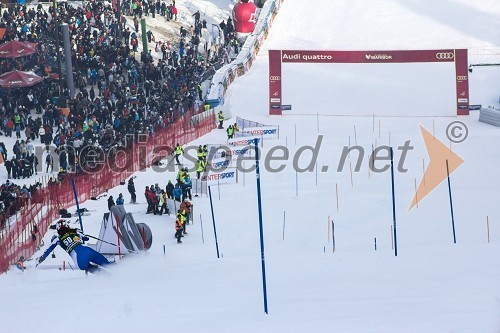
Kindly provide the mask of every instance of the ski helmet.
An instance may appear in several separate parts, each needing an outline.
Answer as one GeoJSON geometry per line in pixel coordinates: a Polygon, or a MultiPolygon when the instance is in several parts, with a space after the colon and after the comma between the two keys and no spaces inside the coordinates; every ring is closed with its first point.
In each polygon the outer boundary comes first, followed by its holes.
{"type": "Polygon", "coordinates": [[[56,224],[56,231],[59,233],[64,229],[68,228],[68,225],[66,220],[63,219],[59,220],[56,224]]]}

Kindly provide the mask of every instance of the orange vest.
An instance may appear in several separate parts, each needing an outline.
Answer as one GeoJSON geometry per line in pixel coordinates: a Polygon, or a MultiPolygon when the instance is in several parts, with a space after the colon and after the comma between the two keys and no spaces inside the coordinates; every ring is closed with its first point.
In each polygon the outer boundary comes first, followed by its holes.
{"type": "Polygon", "coordinates": [[[182,229],[183,225],[181,221],[178,219],[176,219],[176,223],[175,227],[177,231],[178,230],[182,229]]]}

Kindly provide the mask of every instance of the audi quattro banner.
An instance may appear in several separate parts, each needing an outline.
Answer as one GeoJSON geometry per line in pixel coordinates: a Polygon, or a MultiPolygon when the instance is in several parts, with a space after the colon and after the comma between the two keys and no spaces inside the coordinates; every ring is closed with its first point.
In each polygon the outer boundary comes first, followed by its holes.
{"type": "Polygon", "coordinates": [[[275,139],[279,138],[279,127],[277,126],[264,126],[262,127],[246,128],[240,129],[240,131],[254,135],[261,136],[265,139],[275,139]]]}
{"type": "Polygon", "coordinates": [[[306,50],[269,50],[269,115],[282,115],[282,63],[387,63],[391,63],[446,62],[455,63],[456,81],[456,94],[457,98],[456,105],[457,115],[468,115],[469,90],[468,83],[468,64],[467,49],[444,49],[440,50],[401,50],[359,51],[326,51],[322,50],[318,51],[306,50]]]}
{"type": "Polygon", "coordinates": [[[212,172],[214,173],[209,172],[206,178],[208,187],[209,186],[211,186],[219,184],[234,184],[238,182],[237,172],[237,168],[230,168],[232,169],[227,169],[219,173],[215,172],[212,172]]]}
{"type": "Polygon", "coordinates": [[[455,50],[451,49],[445,50],[411,50],[389,51],[321,51],[285,50],[281,51],[282,63],[291,63],[295,62],[302,63],[392,63],[425,62],[455,62],[455,50]]]}
{"type": "Polygon", "coordinates": [[[248,146],[255,145],[255,140],[257,140],[257,144],[258,146],[262,146],[262,136],[250,135],[252,136],[239,137],[231,139],[228,140],[228,145],[235,146],[248,146]]]}

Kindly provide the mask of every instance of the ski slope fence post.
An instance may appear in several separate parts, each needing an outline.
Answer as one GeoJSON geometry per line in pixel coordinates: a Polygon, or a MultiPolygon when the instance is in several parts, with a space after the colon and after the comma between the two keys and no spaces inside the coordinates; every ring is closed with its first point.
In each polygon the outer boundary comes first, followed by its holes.
{"type": "Polygon", "coordinates": [[[375,236],[374,241],[374,249],[376,252],[377,248],[377,240],[375,236]]]}
{"type": "Polygon", "coordinates": [[[285,232],[286,216],[286,211],[283,211],[283,241],[285,238],[285,232]]]}
{"type": "Polygon", "coordinates": [[[425,177],[425,159],[422,159],[422,167],[423,179],[423,183],[425,187],[425,180],[426,182],[425,177]]]}
{"type": "Polygon", "coordinates": [[[352,166],[352,162],[349,162],[350,170],[350,180],[352,188],[353,188],[353,179],[352,166]]]}
{"type": "Polygon", "coordinates": [[[295,176],[296,184],[296,196],[298,196],[298,174],[297,170],[295,170],[296,178],[295,176]]]}
{"type": "Polygon", "coordinates": [[[204,245],[204,240],[203,225],[202,220],[202,216],[200,213],[200,222],[201,232],[202,242],[204,245]]]}
{"type": "Polygon", "coordinates": [[[338,183],[336,183],[336,203],[337,213],[339,210],[339,202],[338,187],[338,183]]]}
{"type": "Polygon", "coordinates": [[[79,206],[78,197],[73,177],[70,178],[73,190],[73,192],[77,209],[78,219],[79,217],[80,228],[82,231],[83,233],[83,226],[80,209],[79,206]]]}
{"type": "Polygon", "coordinates": [[[393,228],[391,224],[390,228],[391,238],[391,249],[394,250],[394,241],[393,232],[393,228]]]}
{"type": "Polygon", "coordinates": [[[209,184],[208,189],[210,202],[211,210],[213,225],[215,241],[216,247],[217,257],[220,258],[218,245],[218,241],[217,237],[215,219],[213,205],[211,190],[211,186],[209,184]]]}
{"type": "Polygon", "coordinates": [[[393,149],[394,148],[390,147],[391,168],[391,173],[392,203],[393,222],[394,238],[394,253],[396,257],[397,255],[397,229],[396,216],[395,199],[395,195],[394,176],[393,149]]]}
{"type": "Polygon", "coordinates": [[[327,236],[328,240],[328,244],[330,241],[330,233],[331,229],[330,224],[330,216],[328,216],[327,225],[328,232],[327,236]]]}
{"type": "Polygon", "coordinates": [[[317,161],[315,164],[315,178],[316,186],[318,186],[318,174],[317,161]]]}
{"type": "Polygon", "coordinates": [[[489,218],[487,215],[486,223],[487,221],[486,225],[487,223],[487,240],[489,244],[490,242],[490,233],[489,222],[489,218]]]}
{"type": "Polygon", "coordinates": [[[416,205],[417,209],[419,207],[418,200],[417,184],[417,181],[415,177],[414,181],[415,197],[416,201],[416,205]]]}
{"type": "Polygon", "coordinates": [[[295,145],[297,145],[297,124],[295,124],[294,127],[295,142],[295,145]]]}
{"type": "Polygon", "coordinates": [[[217,184],[218,186],[218,199],[220,202],[220,182],[219,179],[217,184]]]}
{"type": "Polygon", "coordinates": [[[448,160],[446,160],[447,178],[448,187],[449,197],[450,207],[451,217],[452,227],[453,237],[454,245],[456,242],[456,236],[455,229],[454,216],[453,203],[450,178],[449,171],[449,169],[448,160]]]}
{"type": "Polygon", "coordinates": [[[335,232],[333,219],[331,220],[332,230],[332,253],[335,253],[336,248],[335,239],[335,232]]]}
{"type": "Polygon", "coordinates": [[[166,247],[164,243],[163,245],[163,249],[164,257],[166,257],[166,247]]]}
{"type": "Polygon", "coordinates": [[[267,315],[268,313],[267,295],[266,276],[265,265],[264,242],[263,228],[262,213],[261,190],[260,176],[259,155],[258,139],[254,139],[255,150],[256,172],[257,194],[258,207],[259,225],[260,236],[261,258],[262,280],[263,286],[264,310],[267,315]]]}

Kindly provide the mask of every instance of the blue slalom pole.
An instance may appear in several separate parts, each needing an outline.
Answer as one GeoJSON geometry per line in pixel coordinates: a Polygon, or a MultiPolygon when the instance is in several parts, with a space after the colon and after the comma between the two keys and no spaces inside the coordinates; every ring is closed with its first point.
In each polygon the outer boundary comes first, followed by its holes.
{"type": "Polygon", "coordinates": [[[392,201],[393,221],[394,241],[394,251],[396,257],[397,255],[397,236],[396,229],[397,231],[396,222],[396,216],[395,201],[395,197],[394,176],[394,172],[393,155],[393,151],[392,147],[390,147],[391,167],[391,172],[392,192],[392,201]]]}
{"type": "Polygon", "coordinates": [[[80,225],[80,229],[82,230],[83,233],[83,225],[80,211],[78,199],[75,185],[73,177],[70,178],[73,190],[75,200],[77,209],[77,213],[79,218],[80,225]]]}
{"type": "Polygon", "coordinates": [[[451,215],[452,224],[453,238],[455,244],[456,242],[456,237],[454,219],[454,214],[452,196],[451,185],[450,181],[449,170],[448,160],[446,160],[447,176],[448,188],[449,192],[449,196],[451,215]]]}
{"type": "Polygon", "coordinates": [[[262,274],[263,290],[264,304],[264,310],[266,314],[268,314],[267,293],[266,281],[265,266],[264,243],[263,229],[262,216],[261,189],[260,179],[259,156],[258,140],[255,139],[254,141],[256,156],[255,154],[256,168],[257,191],[258,207],[259,222],[260,236],[261,256],[262,274]]]}
{"type": "Polygon", "coordinates": [[[218,241],[217,237],[215,220],[213,207],[211,191],[211,186],[208,186],[209,195],[210,201],[211,211],[213,223],[214,232],[215,240],[216,245],[217,257],[220,258],[219,253],[218,245],[218,241]]]}

